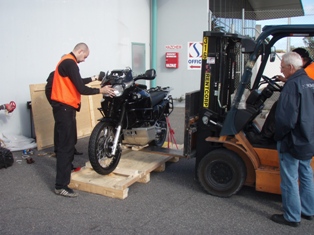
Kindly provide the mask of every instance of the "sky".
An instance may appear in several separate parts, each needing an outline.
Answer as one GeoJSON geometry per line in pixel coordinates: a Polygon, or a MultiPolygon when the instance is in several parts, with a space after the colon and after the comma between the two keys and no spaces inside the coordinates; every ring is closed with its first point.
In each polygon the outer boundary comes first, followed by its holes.
{"type": "MultiPolygon", "coordinates": [[[[305,16],[298,17],[294,17],[290,18],[290,23],[293,24],[314,24],[314,0],[301,0],[305,14],[305,16]]],[[[288,24],[288,18],[281,18],[283,19],[266,20],[262,21],[258,21],[255,23],[262,25],[262,27],[265,25],[275,25],[288,24]]],[[[302,38],[292,38],[291,41],[290,45],[294,47],[303,47],[305,46],[302,40],[302,38]]],[[[287,50],[287,41],[286,39],[282,39],[275,44],[276,48],[277,49],[287,50]]]]}

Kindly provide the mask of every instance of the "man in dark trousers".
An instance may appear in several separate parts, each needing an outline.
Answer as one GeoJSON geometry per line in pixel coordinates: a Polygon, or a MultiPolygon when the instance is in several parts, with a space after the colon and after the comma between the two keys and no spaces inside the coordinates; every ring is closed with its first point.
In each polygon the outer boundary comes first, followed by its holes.
{"type": "MultiPolygon", "coordinates": [[[[49,75],[46,81],[47,81],[45,88],[45,94],[48,101],[51,105],[51,96],[53,80],[54,75],[54,71],[52,71],[49,75]]],[[[87,84],[93,81],[97,81],[99,77],[99,75],[94,75],[94,76],[82,79],[84,84],[87,84]]],[[[78,152],[76,148],[75,149],[74,154],[76,155],[80,155],[84,154],[82,152],[78,152]]],[[[56,132],[54,135],[54,140],[56,137],[56,132]]],[[[56,141],[54,141],[54,145],[56,145],[56,141]]],[[[76,169],[72,166],[72,167],[74,170],[76,169]]],[[[64,56],[65,56],[64,54],[61,58],[64,56]]],[[[56,150],[56,147],[55,148],[56,150]]]]}
{"type": "Polygon", "coordinates": [[[81,95],[107,94],[112,97],[114,94],[114,89],[109,85],[99,88],[101,89],[88,87],[84,84],[79,71],[78,63],[85,61],[89,54],[89,47],[84,43],[79,43],[74,48],[72,52],[62,57],[55,70],[53,80],[51,98],[51,104],[53,108],[53,114],[55,122],[55,129],[54,133],[57,135],[56,142],[56,157],[57,161],[56,166],[57,174],[56,172],[55,194],[67,197],[75,197],[79,195],[67,186],[70,182],[72,163],[74,158],[75,144],[77,139],[76,122],[76,112],[80,110],[81,100],[81,95]]]}
{"type": "Polygon", "coordinates": [[[274,222],[295,227],[300,226],[301,217],[308,220],[312,220],[314,213],[314,188],[313,173],[311,165],[312,156],[314,155],[314,93],[314,80],[308,76],[302,67],[303,63],[300,55],[295,52],[289,52],[283,55],[281,63],[281,71],[287,80],[282,90],[277,104],[275,116],[275,139],[277,142],[277,148],[279,157],[281,184],[280,183],[282,198],[283,214],[274,214],[271,218],[274,222]]]}

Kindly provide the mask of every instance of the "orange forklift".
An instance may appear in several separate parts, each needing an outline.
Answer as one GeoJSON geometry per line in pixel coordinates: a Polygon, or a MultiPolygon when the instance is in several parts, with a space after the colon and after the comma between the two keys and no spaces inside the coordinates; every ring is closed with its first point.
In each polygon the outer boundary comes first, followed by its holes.
{"type": "MultiPolygon", "coordinates": [[[[267,101],[273,98],[275,93],[279,93],[282,87],[273,80],[263,75],[266,64],[273,62],[276,58],[274,44],[279,40],[285,37],[314,37],[314,25],[278,25],[276,26],[265,26],[259,37],[255,40],[240,35],[220,32],[207,31],[203,33],[202,65],[200,90],[191,92],[186,94],[184,148],[183,153],[184,157],[196,157],[195,176],[206,191],[212,195],[222,197],[229,197],[237,193],[243,185],[252,186],[258,191],[280,194],[280,180],[278,155],[275,144],[258,145],[251,143],[247,137],[247,132],[259,133],[260,129],[256,120],[262,112],[267,101]],[[241,57],[246,61],[241,79],[237,72],[241,67],[241,57]],[[257,60],[261,61],[257,73],[253,76],[253,67],[257,64],[257,60]],[[264,81],[268,85],[262,90],[258,87],[264,81]]],[[[312,169],[314,165],[312,160],[312,169]]]]}

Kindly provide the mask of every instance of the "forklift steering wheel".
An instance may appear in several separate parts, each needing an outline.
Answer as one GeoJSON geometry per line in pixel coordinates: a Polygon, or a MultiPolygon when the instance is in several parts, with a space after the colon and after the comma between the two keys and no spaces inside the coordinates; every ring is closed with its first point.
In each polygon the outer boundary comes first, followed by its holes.
{"type": "Polygon", "coordinates": [[[271,79],[264,75],[262,75],[262,78],[272,87],[274,91],[279,91],[280,93],[283,87],[281,86],[277,83],[276,82],[275,80],[271,79]]]}

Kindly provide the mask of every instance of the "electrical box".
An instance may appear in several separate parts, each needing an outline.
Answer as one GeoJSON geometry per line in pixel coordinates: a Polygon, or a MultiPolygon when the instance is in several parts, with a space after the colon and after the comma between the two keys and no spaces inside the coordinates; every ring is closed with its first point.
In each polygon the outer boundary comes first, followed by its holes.
{"type": "Polygon", "coordinates": [[[166,52],[165,57],[165,64],[166,68],[174,68],[174,69],[179,67],[179,53],[177,52],[166,52]]]}

